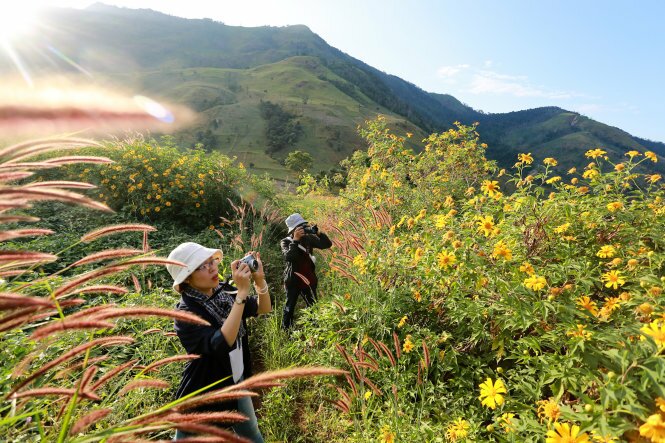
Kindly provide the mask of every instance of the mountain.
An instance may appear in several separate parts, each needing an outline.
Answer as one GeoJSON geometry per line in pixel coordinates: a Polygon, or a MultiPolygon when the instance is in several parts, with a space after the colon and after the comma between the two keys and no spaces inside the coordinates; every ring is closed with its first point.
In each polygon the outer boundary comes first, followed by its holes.
{"type": "MultiPolygon", "coordinates": [[[[200,112],[198,125],[175,135],[184,146],[200,142],[208,147],[234,155],[254,169],[283,177],[288,174],[278,162],[290,151],[299,149],[311,152],[315,159],[314,170],[328,169],[363,144],[356,133],[357,125],[379,113],[385,114],[396,133],[414,132],[412,147],[420,149],[419,142],[427,133],[449,129],[456,120],[467,124],[479,122],[478,131],[489,146],[488,155],[504,166],[512,166],[518,152],[532,152],[537,159],[550,156],[558,158],[563,168],[579,162],[587,148],[604,147],[613,159],[620,159],[628,149],[650,150],[665,156],[665,144],[635,137],[621,130],[557,107],[546,107],[499,114],[488,114],[476,111],[450,95],[430,93],[398,77],[384,73],[332,47],[305,26],[246,28],[226,25],[207,19],[191,20],[171,16],[150,10],[136,10],[96,4],[84,10],[52,9],[43,18],[38,38],[16,43],[15,50],[33,72],[74,71],[74,64],[93,74],[96,80],[124,87],[135,93],[185,104],[200,112]]],[[[0,73],[15,70],[11,61],[0,58],[0,73]]],[[[664,160],[655,165],[656,170],[665,171],[664,160]]]]}

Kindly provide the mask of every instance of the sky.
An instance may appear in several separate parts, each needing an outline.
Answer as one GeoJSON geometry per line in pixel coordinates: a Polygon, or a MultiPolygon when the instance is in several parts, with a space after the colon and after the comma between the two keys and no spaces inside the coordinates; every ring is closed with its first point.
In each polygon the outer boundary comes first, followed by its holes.
{"type": "MultiPolygon", "coordinates": [[[[330,0],[216,0],[158,0],[108,1],[102,3],[133,8],[147,8],[184,18],[208,18],[235,26],[280,26],[304,24],[334,47],[378,69],[406,80],[429,92],[450,94],[475,109],[493,113],[507,112],[544,106],[558,106],[622,129],[639,137],[665,142],[665,25],[665,1],[579,0],[538,1],[528,0],[330,0]]],[[[83,8],[95,2],[81,0],[23,1],[2,2],[0,16],[7,16],[6,11],[21,5],[39,4],[83,8]]]]}

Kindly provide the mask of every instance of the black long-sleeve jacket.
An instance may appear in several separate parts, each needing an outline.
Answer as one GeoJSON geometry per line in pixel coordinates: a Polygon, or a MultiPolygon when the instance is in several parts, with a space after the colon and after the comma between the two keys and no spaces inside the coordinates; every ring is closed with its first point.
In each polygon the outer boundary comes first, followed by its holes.
{"type": "MultiPolygon", "coordinates": [[[[286,264],[284,272],[284,283],[288,286],[292,283],[294,271],[298,273],[304,260],[311,260],[310,256],[314,248],[323,249],[327,249],[331,247],[332,243],[328,236],[320,230],[317,235],[309,234],[305,235],[300,241],[296,241],[290,236],[282,239],[280,245],[286,264]]],[[[316,282],[311,283],[316,284],[316,282]]]]}
{"type": "MultiPolygon", "coordinates": [[[[188,361],[185,366],[179,388],[176,393],[176,398],[180,398],[188,394],[220,380],[225,379],[209,390],[218,389],[233,384],[232,371],[229,352],[235,348],[236,344],[229,346],[221,331],[221,325],[195,300],[184,293],[176,309],[193,313],[209,322],[210,326],[198,325],[175,320],[175,330],[183,346],[188,354],[198,354],[201,358],[188,361]]],[[[248,334],[242,337],[243,362],[244,366],[243,378],[249,378],[252,374],[251,361],[249,349],[248,334]]],[[[258,302],[256,297],[248,297],[245,304],[242,321],[247,331],[245,318],[258,316],[258,302]]],[[[209,411],[237,409],[237,400],[207,405],[199,409],[209,411]]],[[[224,290],[235,291],[234,287],[223,284],[215,290],[224,290]]]]}

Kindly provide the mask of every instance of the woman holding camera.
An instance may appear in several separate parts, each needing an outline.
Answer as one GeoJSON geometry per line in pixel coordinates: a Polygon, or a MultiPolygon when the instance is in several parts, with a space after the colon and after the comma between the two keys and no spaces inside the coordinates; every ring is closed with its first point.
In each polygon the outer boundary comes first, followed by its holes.
{"type": "MultiPolygon", "coordinates": [[[[251,252],[245,258],[231,262],[232,278],[236,287],[219,281],[218,266],[222,257],[221,250],[208,248],[189,241],[180,245],[170,253],[169,259],[185,263],[185,267],[170,265],[166,267],[172,277],[174,289],[182,295],[176,309],[194,313],[209,322],[211,326],[204,326],[175,321],[175,330],[187,353],[201,355],[198,359],[187,361],[176,396],[181,397],[222,380],[210,389],[216,389],[234,384],[251,375],[251,362],[245,318],[268,313],[272,310],[271,303],[260,254],[251,252]],[[258,296],[249,296],[252,279],[258,296]]],[[[250,419],[233,426],[233,430],[239,435],[247,438],[254,442],[263,442],[250,396],[236,400],[204,406],[204,411],[237,410],[250,419]]],[[[176,434],[176,440],[190,436],[179,429],[176,434]]]]}
{"type": "Polygon", "coordinates": [[[299,296],[302,295],[308,308],[316,301],[318,279],[315,272],[315,258],[313,254],[313,248],[326,249],[331,247],[332,243],[326,234],[320,231],[316,225],[310,225],[299,213],[293,213],[285,221],[289,232],[288,236],[281,241],[281,248],[286,264],[284,275],[284,282],[286,290],[286,302],[283,313],[282,328],[287,330],[291,327],[295,308],[299,296]]]}

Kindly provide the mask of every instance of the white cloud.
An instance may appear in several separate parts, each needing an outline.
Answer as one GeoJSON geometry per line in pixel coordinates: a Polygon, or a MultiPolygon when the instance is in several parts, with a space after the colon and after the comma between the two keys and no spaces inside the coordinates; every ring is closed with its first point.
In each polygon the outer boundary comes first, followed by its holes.
{"type": "Polygon", "coordinates": [[[510,95],[518,97],[533,97],[553,99],[568,99],[581,95],[573,92],[563,91],[554,91],[541,87],[533,85],[529,82],[527,76],[520,76],[501,74],[496,72],[484,70],[479,70],[473,74],[470,81],[468,91],[474,94],[493,94],[510,95]]]}
{"type": "Polygon", "coordinates": [[[453,66],[444,66],[440,67],[437,71],[438,76],[444,78],[450,78],[454,77],[462,71],[471,67],[467,64],[461,64],[453,66]]]}

